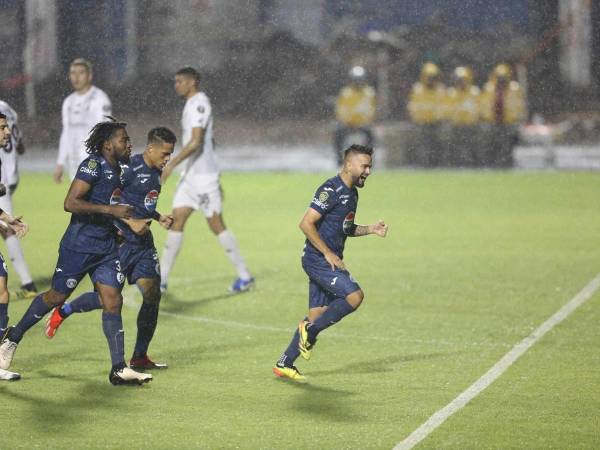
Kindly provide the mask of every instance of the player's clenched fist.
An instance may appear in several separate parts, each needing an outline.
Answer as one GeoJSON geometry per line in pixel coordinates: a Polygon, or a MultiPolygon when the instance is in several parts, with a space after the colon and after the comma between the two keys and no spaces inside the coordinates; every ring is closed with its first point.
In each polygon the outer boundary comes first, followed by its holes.
{"type": "Polygon", "coordinates": [[[388,229],[388,225],[382,220],[379,220],[378,222],[372,225],[372,233],[377,235],[381,237],[385,237],[387,233],[388,229]]]}

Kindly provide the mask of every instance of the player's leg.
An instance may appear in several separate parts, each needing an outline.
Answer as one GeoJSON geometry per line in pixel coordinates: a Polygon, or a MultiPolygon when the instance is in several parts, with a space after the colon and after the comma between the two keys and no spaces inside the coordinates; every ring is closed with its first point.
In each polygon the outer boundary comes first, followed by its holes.
{"type": "MultiPolygon", "coordinates": [[[[6,273],[0,273],[0,336],[2,336],[6,330],[8,323],[8,311],[7,311],[9,299],[9,293],[7,287],[7,277],[6,273]]],[[[11,381],[20,379],[20,374],[6,370],[0,368],[0,380],[11,381]]],[[[2,272],[1,268],[0,272],[2,272]]]]}
{"type": "MultiPolygon", "coordinates": [[[[161,270],[161,290],[166,290],[168,282],[168,278],[181,247],[183,240],[183,230],[188,219],[195,209],[191,206],[185,206],[185,200],[189,198],[185,193],[181,194],[178,188],[174,202],[174,207],[172,212],[173,218],[173,223],[171,228],[167,233],[167,237],[160,262],[161,270]],[[183,203],[183,206],[176,206],[176,202],[183,203]]],[[[193,203],[193,200],[188,201],[193,203]]]]}
{"type": "Polygon", "coordinates": [[[52,313],[48,318],[46,323],[45,334],[49,339],[53,338],[56,334],[58,329],[62,324],[64,320],[74,313],[81,313],[95,310],[102,309],[102,305],[98,293],[93,291],[82,294],[70,302],[66,302],[55,308],[52,313]]]}

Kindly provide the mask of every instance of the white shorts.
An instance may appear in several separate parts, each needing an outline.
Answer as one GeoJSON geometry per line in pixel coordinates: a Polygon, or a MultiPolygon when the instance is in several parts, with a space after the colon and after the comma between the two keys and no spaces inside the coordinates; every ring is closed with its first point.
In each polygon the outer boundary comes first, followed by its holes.
{"type": "Polygon", "coordinates": [[[173,201],[173,209],[178,208],[187,207],[196,210],[201,209],[205,217],[209,218],[216,214],[221,214],[222,210],[222,197],[220,184],[218,180],[208,186],[203,186],[200,190],[184,177],[180,180],[175,193],[173,201]]]}
{"type": "MultiPolygon", "coordinates": [[[[12,200],[12,196],[7,192],[4,196],[0,197],[0,208],[8,214],[12,215],[13,209],[12,200]]],[[[8,190],[8,186],[6,186],[7,188],[8,190]]]]}

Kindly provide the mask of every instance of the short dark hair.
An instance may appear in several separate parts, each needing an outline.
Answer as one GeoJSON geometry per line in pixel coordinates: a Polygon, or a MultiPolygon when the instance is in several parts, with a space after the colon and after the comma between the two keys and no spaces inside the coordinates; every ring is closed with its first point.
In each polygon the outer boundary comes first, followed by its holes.
{"type": "Polygon", "coordinates": [[[371,147],[361,145],[353,144],[344,151],[344,160],[346,160],[350,154],[364,154],[368,155],[372,157],[373,153],[373,148],[371,147]]]}
{"type": "Polygon", "coordinates": [[[199,84],[201,78],[199,72],[195,69],[192,67],[187,66],[181,69],[176,72],[176,75],[183,75],[191,78],[195,80],[196,84],[199,84]]]}
{"type": "Polygon", "coordinates": [[[4,114],[0,112],[0,119],[7,119],[7,116],[4,114]]]}
{"type": "Polygon", "coordinates": [[[92,64],[87,59],[83,58],[76,58],[70,63],[70,67],[71,66],[77,65],[85,67],[88,72],[88,73],[92,73],[92,64]]]}
{"type": "Polygon", "coordinates": [[[150,144],[156,142],[162,142],[170,144],[175,144],[177,140],[175,135],[169,128],[165,127],[155,127],[148,132],[147,139],[147,143],[150,144]]]}
{"type": "Polygon", "coordinates": [[[127,123],[118,121],[113,117],[109,116],[105,116],[108,120],[103,122],[97,123],[90,131],[88,138],[85,142],[86,152],[91,155],[97,155],[101,153],[104,143],[112,138],[118,129],[126,129],[127,123]]]}

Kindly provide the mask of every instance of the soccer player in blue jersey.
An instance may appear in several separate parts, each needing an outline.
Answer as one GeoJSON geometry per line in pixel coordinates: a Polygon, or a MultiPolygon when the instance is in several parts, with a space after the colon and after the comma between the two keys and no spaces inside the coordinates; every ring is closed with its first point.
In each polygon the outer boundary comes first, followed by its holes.
{"type": "MultiPolygon", "coordinates": [[[[7,266],[1,254],[0,257],[0,336],[6,331],[9,319],[8,314],[9,292],[7,288],[7,277],[8,279],[7,266]]],[[[0,219],[3,223],[0,227],[12,230],[16,236],[21,237],[27,232],[28,228],[26,224],[21,222],[19,218],[15,218],[0,208],[0,219]]],[[[11,135],[11,131],[8,125],[6,114],[0,113],[0,147],[5,146],[9,140],[11,135]]],[[[20,374],[6,370],[0,368],[0,380],[16,380],[20,379],[20,374]]],[[[0,196],[8,195],[6,186],[0,184],[0,196]]]]}
{"type": "Polygon", "coordinates": [[[353,145],[345,150],[342,170],[337,176],[329,179],[318,188],[309,208],[300,222],[300,228],[307,237],[301,264],[309,279],[309,310],[308,317],[301,321],[288,347],[272,369],[276,376],[302,381],[304,377],[293,364],[299,355],[308,360],[315,345],[318,334],[358,308],[364,299],[364,293],[348,271],[343,260],[343,254],[346,238],[376,234],[384,238],[389,227],[382,221],[369,225],[359,225],[354,222],[358,200],[357,187],[362,188],[371,172],[373,148],[357,145],[353,145]]]}
{"type": "Polygon", "coordinates": [[[64,303],[85,275],[89,275],[100,298],[103,306],[102,325],[108,343],[112,366],[108,377],[112,384],[141,384],[151,380],[153,376],[135,371],[126,366],[124,355],[124,335],[121,315],[122,303],[121,293],[124,277],[121,271],[113,219],[129,219],[135,210],[132,206],[121,204],[111,204],[111,199],[118,195],[121,187],[119,162],[128,162],[131,152],[131,145],[125,123],[111,120],[99,123],[93,127],[85,144],[89,157],[81,162],[64,202],[64,209],[71,213],[71,219],[59,246],[59,255],[52,281],[51,289],[37,296],[16,326],[8,328],[0,342],[0,368],[7,370],[10,366],[16,349],[24,334],[53,308],[64,303]]]}
{"type": "MultiPolygon", "coordinates": [[[[148,227],[152,219],[157,220],[165,229],[169,229],[174,221],[171,215],[160,215],[156,208],[161,188],[161,172],[173,153],[176,138],[173,132],[167,128],[159,127],[150,130],[145,151],[132,157],[127,165],[122,165],[120,202],[133,206],[134,210],[131,219],[121,219],[114,221],[120,236],[119,256],[122,271],[130,284],[136,284],[142,293],[143,301],[137,319],[138,332],[130,367],[136,370],[163,369],[168,367],[163,363],[156,363],[148,357],[147,351],[156,327],[161,295],[160,288],[160,267],[152,233],[148,227]]],[[[84,294],[70,302],[56,308],[48,319],[45,333],[48,338],[54,337],[58,328],[67,317],[76,312],[85,312],[102,308],[98,294],[94,292],[84,294]]]]}

